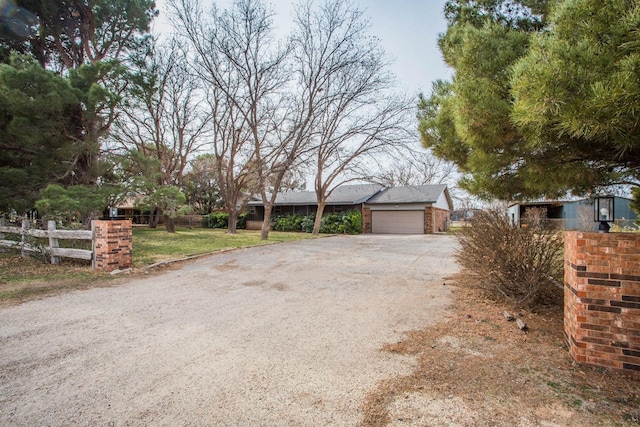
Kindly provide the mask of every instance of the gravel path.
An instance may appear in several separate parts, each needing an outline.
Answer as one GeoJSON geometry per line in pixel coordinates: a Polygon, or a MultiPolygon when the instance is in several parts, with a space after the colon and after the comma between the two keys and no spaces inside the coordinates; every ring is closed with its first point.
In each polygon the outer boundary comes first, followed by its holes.
{"type": "Polygon", "coordinates": [[[415,365],[414,359],[380,351],[381,345],[402,339],[403,333],[435,322],[450,302],[449,286],[442,286],[443,278],[457,270],[451,256],[456,244],[451,236],[364,236],[334,237],[239,250],[203,258],[162,274],[133,279],[120,286],[77,291],[0,310],[0,425],[24,426],[41,425],[163,425],[306,426],[358,424],[363,398],[380,380],[409,373],[415,365]]]}

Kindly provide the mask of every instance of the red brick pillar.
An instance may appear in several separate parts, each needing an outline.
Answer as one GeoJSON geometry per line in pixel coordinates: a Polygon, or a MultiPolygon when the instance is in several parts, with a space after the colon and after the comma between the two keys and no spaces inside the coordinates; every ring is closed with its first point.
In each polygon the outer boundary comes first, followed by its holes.
{"type": "Polygon", "coordinates": [[[371,213],[371,209],[363,206],[362,210],[363,232],[364,233],[372,233],[371,213]]]}
{"type": "Polygon", "coordinates": [[[92,222],[92,226],[94,234],[93,241],[93,269],[99,271],[112,271],[118,269],[132,268],[132,220],[97,220],[92,222]]]}
{"type": "Polygon", "coordinates": [[[435,211],[433,207],[429,206],[427,206],[426,208],[425,206],[424,221],[425,219],[424,232],[426,234],[432,234],[434,233],[435,225],[435,211]]]}
{"type": "Polygon", "coordinates": [[[605,367],[640,379],[640,233],[591,233],[575,232],[565,232],[565,258],[564,325],[565,339],[573,359],[580,363],[605,367]]]}

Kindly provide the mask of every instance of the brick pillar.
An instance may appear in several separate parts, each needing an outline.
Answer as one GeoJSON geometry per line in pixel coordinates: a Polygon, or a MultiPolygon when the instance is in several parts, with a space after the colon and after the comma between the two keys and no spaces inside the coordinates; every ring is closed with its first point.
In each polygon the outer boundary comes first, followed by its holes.
{"type": "Polygon", "coordinates": [[[434,208],[430,206],[426,206],[425,208],[424,219],[425,220],[424,231],[425,234],[433,234],[434,232],[435,220],[435,213],[434,208]]]}
{"type": "Polygon", "coordinates": [[[625,374],[640,380],[640,233],[593,233],[572,231],[564,233],[565,244],[564,332],[569,351],[574,360],[580,363],[605,367],[625,374]]]}
{"type": "Polygon", "coordinates": [[[93,247],[93,269],[99,271],[112,271],[118,269],[132,268],[132,220],[97,220],[92,222],[92,226],[94,234],[93,247]]]}
{"type": "Polygon", "coordinates": [[[364,233],[372,233],[371,213],[371,209],[363,206],[362,210],[363,232],[364,233]]]}

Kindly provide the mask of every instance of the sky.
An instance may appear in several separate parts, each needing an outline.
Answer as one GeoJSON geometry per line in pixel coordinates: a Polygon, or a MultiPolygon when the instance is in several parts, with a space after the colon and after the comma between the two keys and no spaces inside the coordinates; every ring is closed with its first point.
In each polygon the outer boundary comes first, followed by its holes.
{"type": "MultiPolygon", "coordinates": [[[[432,82],[438,79],[450,79],[453,71],[445,65],[437,45],[438,35],[446,30],[446,22],[442,12],[446,0],[361,0],[357,3],[371,22],[370,34],[378,38],[382,46],[393,60],[392,70],[396,74],[401,88],[413,94],[421,92],[427,94],[431,91],[432,82]]],[[[276,15],[275,24],[284,35],[288,32],[294,3],[290,0],[271,0],[276,15]]],[[[164,0],[156,0],[160,15],[155,25],[155,32],[160,33],[172,32],[167,20],[164,0]]],[[[230,0],[217,0],[218,7],[223,7],[230,4],[230,0]]],[[[204,5],[210,0],[202,0],[204,5]]]]}

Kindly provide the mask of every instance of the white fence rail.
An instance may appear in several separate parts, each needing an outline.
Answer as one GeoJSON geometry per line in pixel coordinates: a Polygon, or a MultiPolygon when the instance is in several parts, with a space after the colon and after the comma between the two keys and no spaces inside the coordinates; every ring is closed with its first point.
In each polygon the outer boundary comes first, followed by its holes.
{"type": "Polygon", "coordinates": [[[48,230],[30,229],[28,220],[24,220],[21,227],[5,226],[0,218],[0,247],[6,247],[20,249],[24,255],[29,252],[40,252],[44,249],[50,255],[52,264],[57,264],[59,261],[59,257],[63,257],[88,260],[92,260],[94,251],[90,250],[59,247],[59,240],[93,240],[93,231],[89,230],[57,230],[55,221],[48,221],[48,230]],[[41,238],[48,239],[48,246],[34,244],[31,238],[41,238]],[[11,240],[5,239],[5,234],[11,234],[20,236],[20,240],[11,240]]]}

